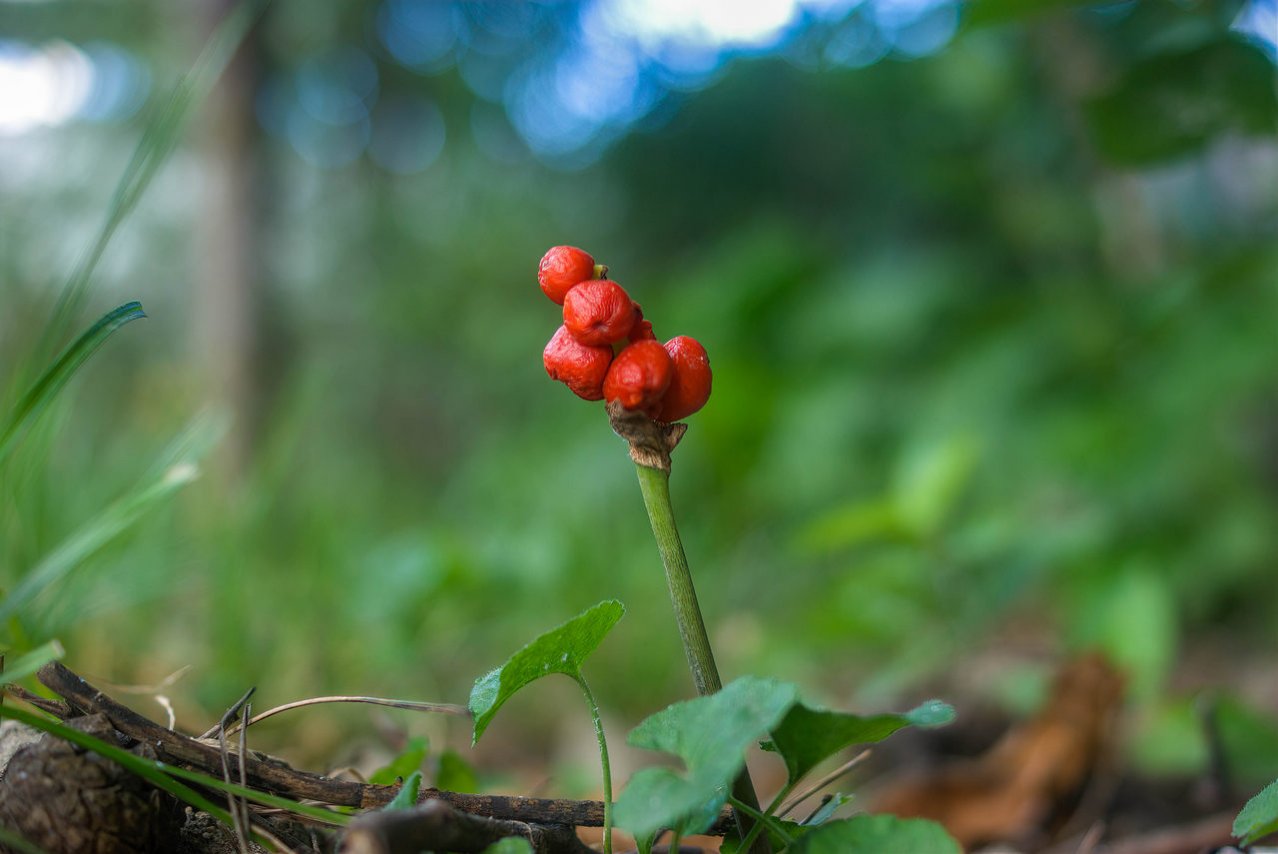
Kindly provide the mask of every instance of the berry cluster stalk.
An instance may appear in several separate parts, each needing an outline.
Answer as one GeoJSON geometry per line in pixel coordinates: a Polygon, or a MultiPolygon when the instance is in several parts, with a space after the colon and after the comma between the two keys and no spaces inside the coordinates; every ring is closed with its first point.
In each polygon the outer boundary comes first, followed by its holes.
{"type": "Polygon", "coordinates": [[[722,686],[671,506],[667,472],[637,464],[638,478],[651,525],[662,559],[680,636],[698,694],[703,696],[719,691],[722,686]]]}
{"type": "MultiPolygon", "coordinates": [[[[698,693],[703,696],[719,691],[722,686],[671,506],[668,482],[668,455],[665,469],[635,461],[641,489],[653,532],[662,558],[679,632],[698,693]]],[[[743,768],[733,787],[733,797],[751,810],[758,811],[759,803],[747,768],[743,768]]],[[[740,838],[746,839],[754,822],[743,810],[737,809],[735,813],[740,838]]],[[[772,854],[766,836],[753,836],[754,841],[749,854],[772,854]]]]}

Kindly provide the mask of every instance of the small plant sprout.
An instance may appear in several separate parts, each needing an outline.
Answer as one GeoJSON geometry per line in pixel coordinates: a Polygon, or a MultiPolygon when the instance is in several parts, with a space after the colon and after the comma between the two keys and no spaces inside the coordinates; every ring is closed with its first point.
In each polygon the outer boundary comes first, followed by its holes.
{"type": "Polygon", "coordinates": [[[602,769],[604,804],[604,851],[611,854],[612,796],[610,762],[598,704],[581,671],[584,660],[594,651],[626,611],[619,601],[609,600],[600,603],[560,626],[540,636],[510,657],[504,665],[477,679],[472,690],[468,706],[474,718],[472,742],[476,744],[501,706],[520,689],[542,677],[555,673],[567,675],[579,685],[589,707],[596,734],[602,769]]]}

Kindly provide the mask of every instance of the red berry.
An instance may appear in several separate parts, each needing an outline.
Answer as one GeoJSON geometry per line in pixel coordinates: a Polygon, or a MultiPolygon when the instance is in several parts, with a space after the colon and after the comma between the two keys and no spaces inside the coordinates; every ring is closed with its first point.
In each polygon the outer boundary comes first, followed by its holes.
{"type": "Polygon", "coordinates": [[[552,337],[543,352],[543,362],[549,376],[553,379],[564,383],[578,396],[586,400],[599,400],[603,398],[603,385],[613,354],[610,346],[599,347],[580,344],[565,327],[561,326],[552,337]]]}
{"type": "Polygon", "coordinates": [[[593,278],[595,274],[595,262],[592,256],[578,248],[570,246],[556,246],[547,251],[540,261],[538,272],[538,280],[541,288],[548,298],[557,304],[562,305],[569,290],[579,283],[593,278]]]}
{"type": "Polygon", "coordinates": [[[635,321],[627,337],[630,343],[642,340],[656,340],[655,332],[654,334],[652,323],[644,318],[641,306],[634,302],[635,321]]]}
{"type": "Polygon", "coordinates": [[[710,397],[712,376],[707,353],[702,345],[691,337],[678,336],[665,343],[664,348],[670,357],[674,368],[672,379],[655,419],[662,422],[672,422],[685,418],[701,409],[710,397]]]}
{"type": "Polygon", "coordinates": [[[580,343],[595,346],[605,346],[621,340],[628,335],[635,323],[635,311],[634,304],[624,289],[613,281],[597,279],[582,282],[569,290],[564,301],[564,325],[580,343]]]}
{"type": "Polygon", "coordinates": [[[659,342],[644,340],[628,345],[615,357],[604,380],[603,390],[605,399],[609,402],[619,401],[626,409],[643,411],[650,416],[654,415],[660,406],[662,397],[672,381],[673,367],[671,359],[665,348],[659,342]]]}

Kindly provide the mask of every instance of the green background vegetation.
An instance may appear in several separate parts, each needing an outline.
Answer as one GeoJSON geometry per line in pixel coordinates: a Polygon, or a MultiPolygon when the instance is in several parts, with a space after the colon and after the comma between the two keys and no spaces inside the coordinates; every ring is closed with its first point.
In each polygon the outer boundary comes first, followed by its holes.
{"type": "MultiPolygon", "coordinates": [[[[627,725],[691,691],[633,469],[598,404],[585,404],[546,378],[537,356],[559,320],[534,283],[537,258],[557,242],[588,248],[642,304],[661,337],[691,333],[709,349],[716,390],[675,456],[674,503],[725,679],[748,673],[786,677],[838,707],[873,710],[927,685],[962,695],[981,661],[1009,665],[976,687],[1022,709],[1061,655],[1100,645],[1131,668],[1138,753],[1182,771],[1204,760],[1189,701],[1203,691],[1240,695],[1231,725],[1262,778],[1278,767],[1260,675],[1278,632],[1278,155],[1272,58],[1231,30],[1241,3],[1002,4],[965,5],[958,35],[934,55],[851,68],[803,60],[802,46],[834,39],[840,22],[810,20],[787,49],[737,57],[695,90],[669,93],[659,114],[577,163],[483,150],[468,130],[487,105],[452,67],[424,76],[381,63],[383,93],[428,93],[450,129],[441,155],[422,172],[394,176],[363,157],[338,168],[318,168],[252,122],[242,148],[220,148],[225,102],[199,100],[193,122],[105,256],[74,326],[136,297],[150,316],[118,333],[0,468],[0,583],[11,590],[43,557],[137,483],[196,412],[230,426],[200,464],[202,476],[81,563],[3,627],[14,650],[60,638],[75,669],[115,683],[153,682],[187,664],[194,670],[168,692],[196,730],[256,683],[259,705],[334,692],[462,702],[474,680],[530,637],[605,598],[621,599],[629,613],[587,668],[601,703],[627,725]],[[228,221],[248,234],[250,308],[222,341],[207,301],[228,221]],[[251,166],[254,189],[228,219],[205,201],[227,149],[251,166]]],[[[0,140],[5,192],[0,203],[0,370],[11,401],[32,373],[60,285],[111,204],[110,193],[153,112],[123,122],[56,126],[0,140]]],[[[93,4],[4,4],[14,37],[120,38],[153,68],[157,100],[192,62],[203,35],[144,2],[111,16],[93,4]]],[[[342,13],[280,0],[250,39],[259,61],[250,89],[322,50],[364,38],[376,3],[342,4],[342,13]]],[[[324,758],[368,720],[363,709],[310,713],[272,737],[324,758]]],[[[520,699],[505,742],[544,752],[570,694],[520,699]]],[[[528,52],[566,50],[577,5],[560,4],[528,52]]]]}

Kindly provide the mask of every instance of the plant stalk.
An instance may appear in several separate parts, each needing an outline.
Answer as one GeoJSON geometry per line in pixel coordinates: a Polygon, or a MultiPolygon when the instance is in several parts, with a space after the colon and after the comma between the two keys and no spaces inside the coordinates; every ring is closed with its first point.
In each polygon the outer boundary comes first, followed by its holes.
{"type": "Polygon", "coordinates": [[[598,705],[593,694],[584,678],[579,673],[576,679],[589,705],[597,739],[602,770],[604,822],[603,827],[603,854],[612,854],[612,824],[613,802],[609,754],[598,705]]]}
{"type": "MultiPolygon", "coordinates": [[[[722,685],[671,506],[668,471],[636,463],[638,478],[653,532],[662,558],[677,624],[689,666],[699,695],[707,695],[719,691],[722,685]]],[[[733,785],[733,797],[755,812],[759,811],[759,803],[747,768],[743,768],[733,785]]],[[[749,837],[754,821],[744,810],[734,809],[740,839],[749,837]]],[[[755,838],[749,854],[771,854],[770,843],[765,835],[755,838]]]]}
{"type": "Polygon", "coordinates": [[[703,696],[720,691],[722,685],[671,506],[668,484],[669,474],[660,470],[641,465],[637,468],[642,494],[663,563],[680,636],[698,694],[703,696]]]}

